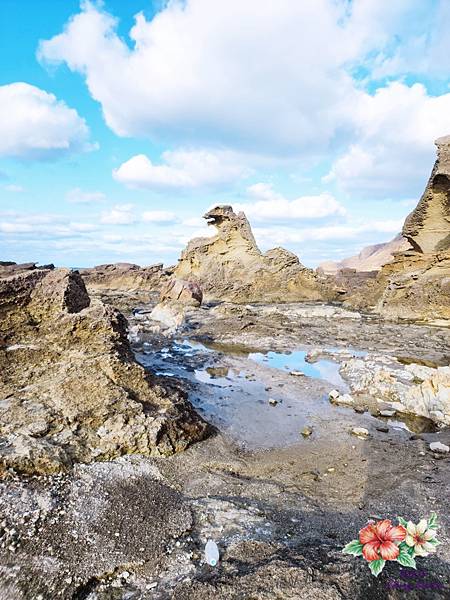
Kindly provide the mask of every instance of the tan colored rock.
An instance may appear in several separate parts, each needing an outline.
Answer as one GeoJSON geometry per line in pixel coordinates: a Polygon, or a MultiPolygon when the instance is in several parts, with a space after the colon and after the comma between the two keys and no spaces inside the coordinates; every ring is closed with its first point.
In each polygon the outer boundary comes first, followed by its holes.
{"type": "Polygon", "coordinates": [[[263,254],[257,246],[248,221],[243,212],[235,214],[231,206],[223,205],[214,208],[204,215],[209,225],[216,226],[217,234],[210,238],[198,238],[191,240],[182,254],[174,273],[177,278],[199,282],[206,300],[224,300],[241,303],[248,302],[264,302],[317,301],[336,297],[336,293],[326,278],[322,278],[301,264],[297,256],[282,248],[275,248],[263,254]]]}
{"type": "Polygon", "coordinates": [[[203,293],[198,283],[172,278],[162,288],[160,296],[160,302],[175,301],[185,305],[197,307],[201,305],[203,297],[203,293]]]}
{"type": "Polygon", "coordinates": [[[450,135],[436,139],[437,153],[437,159],[425,190],[416,208],[406,219],[403,229],[403,234],[411,244],[416,251],[427,254],[450,250],[450,135]]]}
{"type": "Polygon", "coordinates": [[[125,317],[115,309],[89,297],[82,279],[78,273],[63,269],[52,271],[35,269],[0,279],[0,434],[0,468],[13,467],[22,472],[52,472],[66,468],[74,462],[89,462],[99,459],[107,459],[125,454],[166,455],[179,451],[207,435],[208,427],[197,415],[181,393],[163,387],[135,361],[128,343],[125,317]]]}
{"type": "Polygon", "coordinates": [[[438,324],[448,324],[450,320],[450,136],[436,140],[438,156],[424,193],[415,210],[407,217],[403,229],[403,235],[412,246],[411,250],[395,253],[392,261],[384,265],[375,279],[367,280],[356,288],[351,286],[349,282],[343,284],[347,291],[343,299],[348,306],[359,309],[372,309],[387,319],[400,319],[431,322],[438,324]]]}
{"type": "Polygon", "coordinates": [[[162,264],[157,264],[145,267],[130,263],[116,263],[100,265],[86,269],[80,269],[80,273],[85,283],[88,290],[95,292],[101,290],[116,290],[123,291],[138,290],[149,291],[160,290],[161,286],[167,281],[167,274],[162,264]]]}

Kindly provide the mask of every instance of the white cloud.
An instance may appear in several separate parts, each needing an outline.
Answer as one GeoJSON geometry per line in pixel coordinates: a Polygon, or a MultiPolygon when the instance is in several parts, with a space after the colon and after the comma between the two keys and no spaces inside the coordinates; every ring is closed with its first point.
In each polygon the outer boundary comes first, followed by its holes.
{"type": "Polygon", "coordinates": [[[100,219],[101,224],[120,225],[129,225],[135,223],[137,219],[133,209],[134,208],[132,204],[126,204],[122,205],[116,205],[110,210],[102,212],[100,219]]]}
{"type": "Polygon", "coordinates": [[[14,211],[5,211],[0,213],[0,231],[6,234],[25,234],[29,233],[43,239],[62,237],[73,237],[88,232],[94,232],[98,227],[92,223],[70,221],[68,218],[61,215],[41,213],[22,213],[14,211]]]}
{"type": "Polygon", "coordinates": [[[391,193],[411,194],[419,192],[426,182],[435,154],[432,141],[450,131],[450,93],[435,97],[428,96],[424,86],[418,83],[410,87],[402,83],[394,82],[384,88],[380,89],[372,96],[361,94],[360,102],[353,107],[355,131],[357,139],[334,163],[324,182],[329,183],[334,180],[343,188],[349,191],[373,195],[385,195],[391,193]]]}
{"type": "Polygon", "coordinates": [[[0,156],[27,159],[43,159],[56,158],[65,154],[92,149],[87,142],[89,131],[85,122],[74,109],[69,108],[64,102],[58,101],[55,96],[27,83],[19,82],[0,86],[0,156]]]}
{"type": "Polygon", "coordinates": [[[172,224],[177,221],[177,217],[173,212],[156,210],[157,211],[146,211],[142,213],[142,220],[145,222],[159,224],[172,224]]]}
{"type": "Polygon", "coordinates": [[[276,192],[270,184],[262,183],[257,183],[248,188],[247,192],[257,200],[253,203],[233,204],[235,210],[241,210],[254,221],[268,221],[272,222],[292,220],[320,219],[334,217],[345,216],[346,212],[345,208],[330,194],[324,193],[312,196],[302,196],[292,200],[289,200],[282,195],[276,192]]]}
{"type": "Polygon", "coordinates": [[[113,171],[113,177],[118,181],[131,187],[160,190],[169,189],[185,189],[220,185],[236,181],[248,173],[248,169],[237,163],[232,153],[228,152],[213,152],[202,150],[178,150],[164,152],[162,156],[165,164],[156,165],[145,155],[136,155],[124,163],[117,169],[113,171]]]}
{"type": "Polygon", "coordinates": [[[79,188],[75,188],[68,191],[66,195],[66,200],[71,203],[87,203],[85,204],[93,203],[104,202],[106,198],[105,194],[101,192],[97,191],[84,191],[79,188]]]}
{"type": "Polygon", "coordinates": [[[25,191],[23,187],[19,185],[15,184],[9,184],[4,186],[4,189],[9,192],[14,193],[21,193],[25,191]]]}
{"type": "MultiPolygon", "coordinates": [[[[65,62],[69,68],[84,75],[92,97],[100,102],[107,124],[120,136],[142,136],[200,144],[210,142],[269,155],[292,154],[312,154],[324,151],[338,134],[343,138],[351,133],[355,104],[364,96],[350,74],[351,68],[363,63],[368,54],[379,54],[390,41],[397,28],[419,4],[421,0],[393,0],[388,4],[373,0],[331,0],[262,2],[258,0],[174,0],[164,4],[164,8],[149,22],[141,12],[129,33],[133,46],[129,47],[117,33],[117,20],[94,4],[85,2],[81,11],[68,22],[62,33],[41,43],[38,54],[41,60],[56,63],[65,62]]],[[[185,184],[184,174],[171,173],[147,163],[150,182],[185,184]]]]}

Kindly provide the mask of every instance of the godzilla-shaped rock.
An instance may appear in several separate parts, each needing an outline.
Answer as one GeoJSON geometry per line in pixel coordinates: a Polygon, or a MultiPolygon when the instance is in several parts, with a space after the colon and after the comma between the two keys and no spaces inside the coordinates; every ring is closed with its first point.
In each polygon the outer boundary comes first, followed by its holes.
{"type": "Polygon", "coordinates": [[[83,280],[78,273],[64,269],[33,269],[0,278],[0,469],[12,467],[21,472],[52,472],[67,468],[74,462],[88,462],[134,453],[149,455],[169,455],[208,435],[208,425],[198,417],[181,392],[164,388],[135,361],[128,343],[125,318],[116,309],[88,296],[83,280]]]}
{"type": "Polygon", "coordinates": [[[209,238],[196,238],[191,240],[182,254],[175,272],[175,277],[198,282],[202,288],[205,300],[225,300],[235,302],[264,302],[315,301],[333,298],[335,294],[327,279],[321,277],[301,264],[296,255],[282,248],[275,248],[263,254],[258,248],[248,221],[244,213],[235,214],[231,206],[223,205],[214,208],[204,215],[209,225],[215,226],[218,234],[209,238]]]}

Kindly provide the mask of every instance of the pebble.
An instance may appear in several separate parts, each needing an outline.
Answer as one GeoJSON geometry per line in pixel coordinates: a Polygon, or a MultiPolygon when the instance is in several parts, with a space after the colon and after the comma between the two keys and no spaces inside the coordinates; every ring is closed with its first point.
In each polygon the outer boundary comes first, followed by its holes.
{"type": "Polygon", "coordinates": [[[394,410],[381,410],[379,414],[384,417],[391,417],[395,415],[396,411],[394,410]]]}
{"type": "Polygon", "coordinates": [[[329,392],[329,398],[330,400],[334,400],[338,398],[340,396],[340,392],[338,390],[334,389],[329,392]]]}
{"type": "Polygon", "coordinates": [[[269,398],[268,402],[269,402],[270,405],[274,406],[278,404],[278,400],[277,400],[273,398],[269,398]]]}
{"type": "Polygon", "coordinates": [[[361,438],[365,438],[369,436],[369,432],[366,428],[358,427],[354,427],[351,431],[352,434],[361,438]]]}
{"type": "Polygon", "coordinates": [[[311,435],[313,431],[312,427],[308,426],[305,426],[301,431],[301,435],[306,438],[307,437],[311,436],[311,435]]]}
{"type": "Polygon", "coordinates": [[[440,442],[431,442],[429,446],[431,451],[444,454],[449,452],[450,450],[449,446],[446,445],[440,442]]]}
{"type": "Polygon", "coordinates": [[[303,372],[295,370],[292,371],[291,370],[289,374],[292,376],[297,376],[297,377],[301,376],[305,376],[305,374],[303,372]]]}
{"type": "Polygon", "coordinates": [[[376,430],[384,433],[388,433],[389,432],[389,428],[385,426],[378,426],[377,425],[376,430]]]}

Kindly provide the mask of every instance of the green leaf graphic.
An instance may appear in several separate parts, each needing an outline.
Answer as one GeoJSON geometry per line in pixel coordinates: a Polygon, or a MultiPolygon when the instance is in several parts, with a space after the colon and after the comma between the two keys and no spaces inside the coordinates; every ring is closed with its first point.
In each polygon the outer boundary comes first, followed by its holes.
{"type": "Polygon", "coordinates": [[[358,541],[360,540],[353,540],[347,544],[343,549],[342,552],[348,554],[350,554],[354,556],[358,556],[362,555],[362,551],[363,545],[358,541]]]}
{"type": "Polygon", "coordinates": [[[400,553],[400,554],[397,559],[397,560],[402,566],[411,568],[416,569],[416,563],[413,557],[407,552],[403,553],[400,553]]]}
{"type": "Polygon", "coordinates": [[[401,525],[405,527],[407,526],[407,521],[401,517],[397,517],[397,519],[400,524],[401,525]]]}
{"type": "Polygon", "coordinates": [[[380,559],[373,561],[369,562],[369,567],[373,575],[376,577],[380,574],[383,569],[385,565],[385,560],[381,559],[380,559]]]}
{"type": "Polygon", "coordinates": [[[427,541],[429,542],[426,543],[432,544],[430,545],[436,546],[441,544],[442,543],[435,538],[433,538],[427,541]]]}
{"type": "Polygon", "coordinates": [[[428,528],[432,529],[436,529],[437,527],[437,514],[433,512],[428,520],[428,528]]]}

